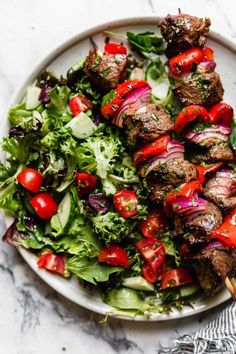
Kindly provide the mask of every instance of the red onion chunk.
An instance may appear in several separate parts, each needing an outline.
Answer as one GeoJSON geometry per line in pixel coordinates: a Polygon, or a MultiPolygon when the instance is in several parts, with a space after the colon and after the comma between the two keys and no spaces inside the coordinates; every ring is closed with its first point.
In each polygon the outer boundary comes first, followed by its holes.
{"type": "Polygon", "coordinates": [[[193,197],[189,198],[179,198],[176,202],[172,204],[172,210],[177,214],[181,214],[184,216],[190,215],[195,212],[198,211],[206,210],[207,207],[206,202],[206,201],[198,197],[197,193],[195,193],[193,197]]]}
{"type": "Polygon", "coordinates": [[[217,241],[213,241],[208,244],[202,251],[202,253],[207,253],[207,252],[221,247],[225,247],[225,243],[224,245],[221,241],[215,240],[217,241]]]}
{"type": "Polygon", "coordinates": [[[208,127],[203,130],[200,132],[196,132],[195,133],[194,128],[188,131],[187,132],[184,136],[186,139],[197,144],[202,144],[203,146],[205,142],[209,139],[217,139],[221,141],[227,141],[231,132],[231,128],[227,127],[223,125],[213,125],[215,126],[208,127]]]}
{"type": "Polygon", "coordinates": [[[227,198],[235,194],[236,192],[236,173],[233,171],[229,169],[224,169],[222,170],[217,172],[215,176],[208,182],[207,193],[207,194],[211,195],[215,195],[219,198],[227,198]]]}
{"type": "Polygon", "coordinates": [[[199,63],[197,66],[197,68],[196,72],[199,73],[203,74],[204,73],[209,73],[213,72],[216,66],[216,63],[213,61],[206,61],[199,63]]]}
{"type": "Polygon", "coordinates": [[[123,122],[126,117],[132,115],[134,115],[138,109],[144,106],[151,101],[151,88],[149,87],[143,87],[132,91],[129,95],[127,95],[125,99],[119,108],[119,109],[112,121],[113,124],[121,128],[123,127],[123,122]]]}
{"type": "Polygon", "coordinates": [[[140,175],[144,177],[148,175],[154,168],[160,164],[163,164],[170,160],[174,159],[178,159],[180,158],[184,159],[184,147],[180,142],[172,140],[168,143],[167,148],[167,152],[158,155],[154,158],[148,161],[148,163],[140,169],[140,175]]]}

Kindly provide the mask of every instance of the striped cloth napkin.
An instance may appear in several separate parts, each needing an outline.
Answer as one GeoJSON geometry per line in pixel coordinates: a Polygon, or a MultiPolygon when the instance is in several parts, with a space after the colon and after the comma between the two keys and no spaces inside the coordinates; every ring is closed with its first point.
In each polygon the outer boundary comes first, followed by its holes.
{"type": "Polygon", "coordinates": [[[174,347],[170,348],[162,348],[157,354],[161,354],[167,353],[172,354],[236,354],[236,302],[234,302],[230,305],[219,314],[215,320],[209,323],[204,327],[192,335],[185,335],[180,337],[174,341],[174,347]]]}

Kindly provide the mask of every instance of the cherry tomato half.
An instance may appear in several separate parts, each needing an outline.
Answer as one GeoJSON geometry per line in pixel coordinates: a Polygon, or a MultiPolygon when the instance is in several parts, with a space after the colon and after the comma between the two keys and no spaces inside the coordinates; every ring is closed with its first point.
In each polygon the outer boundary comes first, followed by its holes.
{"type": "Polygon", "coordinates": [[[119,190],[114,194],[113,199],[113,203],[116,210],[119,214],[120,216],[124,218],[128,218],[133,216],[137,214],[138,212],[137,205],[138,207],[138,200],[135,192],[130,190],[119,190]]]}
{"type": "Polygon", "coordinates": [[[161,280],[161,284],[160,288],[163,289],[165,289],[179,286],[191,283],[193,282],[193,278],[192,277],[186,269],[182,268],[175,268],[177,269],[173,269],[169,270],[163,274],[162,273],[161,280]]]}
{"type": "Polygon", "coordinates": [[[38,216],[42,217],[41,218],[46,220],[51,218],[54,214],[56,214],[58,207],[56,201],[52,198],[50,194],[46,193],[39,193],[29,200],[31,205],[34,209],[38,216]]]}
{"type": "Polygon", "coordinates": [[[203,107],[199,105],[189,105],[191,106],[184,107],[177,117],[175,124],[175,130],[179,132],[180,132],[185,128],[187,124],[198,118],[201,118],[203,121],[208,122],[209,122],[210,118],[208,111],[203,107]]]}
{"type": "Polygon", "coordinates": [[[154,271],[151,266],[147,263],[146,262],[142,268],[142,274],[145,279],[149,282],[151,283],[155,283],[158,279],[166,270],[166,263],[164,260],[159,267],[154,271]]]}
{"type": "Polygon", "coordinates": [[[156,139],[150,143],[141,148],[140,150],[136,151],[133,158],[135,166],[153,156],[163,153],[167,151],[167,146],[170,140],[170,136],[169,135],[165,135],[156,139]]]}
{"type": "Polygon", "coordinates": [[[163,261],[164,261],[166,253],[165,248],[161,241],[158,239],[146,239],[140,241],[136,243],[136,247],[138,251],[144,259],[150,266],[155,272],[157,268],[158,268],[163,261]]]}
{"type": "Polygon", "coordinates": [[[142,268],[142,274],[145,279],[150,283],[154,283],[157,282],[157,278],[158,279],[156,271],[153,270],[148,263],[145,263],[143,267],[142,268]]]}
{"type": "Polygon", "coordinates": [[[222,102],[222,103],[215,104],[215,105],[210,108],[209,113],[209,121],[211,124],[215,124],[219,122],[221,122],[228,126],[230,126],[233,119],[234,114],[233,109],[230,105],[222,102]]]}
{"type": "Polygon", "coordinates": [[[158,231],[165,231],[166,229],[166,223],[164,219],[164,216],[161,210],[160,210],[157,209],[150,212],[149,213],[146,218],[141,224],[141,231],[144,237],[149,238],[153,238],[158,235],[157,234],[158,231]]]}
{"type": "Polygon", "coordinates": [[[17,179],[18,182],[24,187],[28,190],[35,193],[38,193],[40,189],[43,182],[43,176],[36,170],[32,168],[26,168],[18,174],[17,179]]]}
{"type": "Polygon", "coordinates": [[[72,97],[70,100],[70,108],[72,113],[74,117],[76,116],[81,112],[85,112],[91,108],[92,108],[92,104],[90,100],[86,97],[81,95],[79,95],[72,97]]]}
{"type": "Polygon", "coordinates": [[[120,266],[127,268],[129,268],[129,260],[127,254],[123,248],[119,246],[115,245],[114,245],[109,246],[109,247],[101,249],[99,253],[98,260],[99,262],[103,262],[107,263],[111,265],[120,266]]]}
{"type": "Polygon", "coordinates": [[[38,259],[37,264],[39,268],[44,268],[50,271],[58,273],[64,275],[65,267],[65,258],[61,255],[57,255],[50,253],[43,253],[38,259]]]}
{"type": "Polygon", "coordinates": [[[76,175],[76,182],[78,186],[80,196],[82,196],[88,194],[97,188],[96,187],[97,180],[95,176],[90,174],[86,172],[78,172],[76,175]]]}
{"type": "Polygon", "coordinates": [[[169,60],[169,64],[171,71],[175,76],[179,76],[183,74],[185,74],[191,71],[193,66],[193,64],[197,64],[203,61],[204,55],[202,50],[198,48],[192,48],[179,55],[175,56],[169,60]]]}
{"type": "Polygon", "coordinates": [[[115,43],[109,43],[107,44],[106,44],[104,48],[105,54],[127,54],[127,52],[126,48],[122,45],[115,43]]]}

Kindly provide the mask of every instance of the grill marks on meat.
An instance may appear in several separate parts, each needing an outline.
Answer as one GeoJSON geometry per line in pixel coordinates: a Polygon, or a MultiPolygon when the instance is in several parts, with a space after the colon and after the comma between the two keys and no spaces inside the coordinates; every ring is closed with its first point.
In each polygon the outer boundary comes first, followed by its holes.
{"type": "Polygon", "coordinates": [[[217,73],[213,72],[212,73],[196,74],[191,78],[176,82],[175,87],[172,89],[175,95],[182,105],[186,106],[191,105],[195,105],[210,106],[222,101],[223,97],[224,90],[221,82],[220,77],[217,73]]]}
{"type": "Polygon", "coordinates": [[[191,161],[194,163],[204,162],[209,163],[229,161],[233,161],[234,159],[234,154],[227,143],[219,143],[208,148],[208,149],[199,145],[195,144],[193,144],[189,145],[189,150],[190,148],[192,152],[191,157],[191,161]]]}
{"type": "Polygon", "coordinates": [[[184,183],[188,182],[197,178],[197,173],[196,169],[194,165],[188,161],[181,158],[175,158],[177,159],[172,159],[168,161],[164,164],[160,164],[153,169],[148,175],[146,179],[147,183],[150,193],[150,199],[158,203],[163,202],[164,198],[171,190],[184,183]]]}
{"type": "Polygon", "coordinates": [[[222,247],[213,248],[209,248],[204,249],[200,252],[187,260],[187,264],[194,270],[197,277],[202,288],[207,295],[214,295],[223,287],[225,278],[229,275],[234,275],[236,268],[236,255],[234,250],[227,247],[222,246],[222,247]]]}
{"type": "Polygon", "coordinates": [[[180,14],[175,16],[167,15],[164,19],[160,21],[159,26],[161,29],[161,33],[167,43],[166,56],[169,58],[173,56],[181,53],[186,50],[190,48],[197,47],[201,47],[205,44],[211,22],[209,18],[199,18],[185,14],[180,14]]]}
{"type": "Polygon", "coordinates": [[[220,143],[222,144],[214,145],[208,149],[207,153],[205,156],[205,161],[208,162],[212,162],[217,161],[215,162],[222,161],[232,161],[234,160],[234,156],[233,152],[230,148],[227,143],[220,143]]]}
{"type": "Polygon", "coordinates": [[[128,62],[127,56],[124,54],[107,54],[101,55],[98,50],[94,49],[95,50],[91,50],[86,60],[84,67],[84,71],[89,77],[94,84],[105,91],[108,91],[115,88],[120,82],[124,81],[128,62]]]}
{"type": "Polygon", "coordinates": [[[151,175],[148,175],[147,179],[147,183],[150,195],[149,196],[150,200],[158,204],[161,204],[169,192],[173,189],[173,185],[166,183],[161,182],[151,175]]]}
{"type": "Polygon", "coordinates": [[[207,199],[213,202],[221,209],[225,212],[228,212],[236,207],[236,173],[231,170],[223,170],[217,172],[214,177],[207,181],[204,187],[204,194],[207,199]]]}
{"type": "Polygon", "coordinates": [[[222,215],[220,210],[217,206],[210,202],[206,202],[207,204],[207,209],[201,212],[191,220],[186,221],[180,216],[176,216],[174,220],[175,228],[178,235],[184,234],[186,232],[190,233],[188,240],[191,245],[196,244],[199,242],[202,243],[207,241],[207,237],[211,234],[212,230],[218,227],[223,221],[222,215]]]}
{"type": "Polygon", "coordinates": [[[164,164],[160,164],[155,167],[150,174],[154,175],[158,180],[163,182],[165,183],[167,182],[173,186],[181,185],[182,184],[190,181],[191,180],[196,179],[197,175],[196,169],[195,166],[188,161],[181,158],[176,158],[168,161],[164,164]]]}
{"type": "Polygon", "coordinates": [[[170,132],[174,129],[174,124],[171,119],[169,115],[162,106],[154,104],[149,104],[142,107],[138,110],[134,116],[127,117],[124,123],[126,125],[127,129],[128,143],[133,146],[138,145],[143,142],[151,141],[166,133],[170,132]]]}

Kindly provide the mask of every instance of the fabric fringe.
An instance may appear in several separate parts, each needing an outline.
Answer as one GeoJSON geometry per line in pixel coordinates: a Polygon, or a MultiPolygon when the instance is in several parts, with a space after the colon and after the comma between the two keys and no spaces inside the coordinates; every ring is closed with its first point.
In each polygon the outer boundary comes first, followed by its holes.
{"type": "Polygon", "coordinates": [[[174,341],[174,347],[163,347],[156,353],[161,354],[236,354],[236,302],[233,302],[219,314],[214,321],[210,322],[205,326],[193,334],[191,335],[185,335],[178,338],[174,341]]]}
{"type": "Polygon", "coordinates": [[[216,354],[236,354],[236,336],[233,336],[233,338],[224,338],[213,340],[209,340],[202,338],[193,339],[190,335],[185,335],[181,337],[174,341],[175,346],[171,348],[169,347],[162,347],[158,352],[158,354],[216,354]]]}

